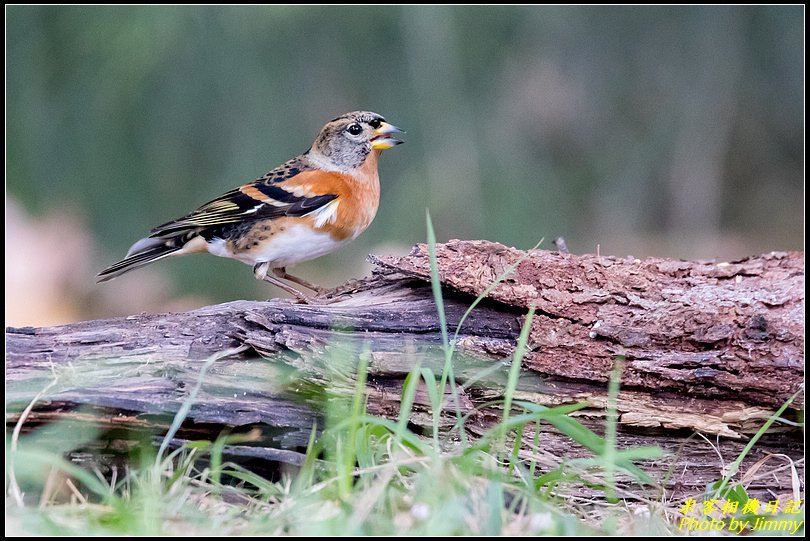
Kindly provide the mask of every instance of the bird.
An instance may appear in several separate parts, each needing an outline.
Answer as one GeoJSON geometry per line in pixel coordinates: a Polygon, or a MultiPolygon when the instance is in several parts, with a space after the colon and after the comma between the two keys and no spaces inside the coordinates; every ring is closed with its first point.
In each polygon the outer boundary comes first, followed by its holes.
{"type": "Polygon", "coordinates": [[[168,257],[207,252],[216,256],[231,258],[252,266],[255,277],[275,285],[302,302],[312,302],[313,298],[282,280],[287,280],[320,294],[324,289],[288,273],[286,268],[333,252],[356,238],[369,227],[378,210],[380,191],[378,160],[380,152],[403,143],[392,134],[405,133],[376,113],[368,111],[352,111],[325,123],[308,150],[266,173],[253,182],[237,187],[210,201],[184,216],[153,228],[148,236],[134,243],[124,258],[100,272],[96,281],[104,282],[136,269],[168,257]]]}

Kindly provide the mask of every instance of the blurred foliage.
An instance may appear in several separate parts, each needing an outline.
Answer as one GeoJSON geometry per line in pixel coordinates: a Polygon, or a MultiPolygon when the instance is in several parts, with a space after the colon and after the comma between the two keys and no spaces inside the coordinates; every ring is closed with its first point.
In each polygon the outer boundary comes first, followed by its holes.
{"type": "MultiPolygon", "coordinates": [[[[766,250],[800,248],[803,244],[803,7],[106,7],[8,6],[7,11],[7,194],[38,215],[54,208],[83,216],[102,250],[95,263],[99,269],[117,259],[154,225],[181,215],[226,190],[253,179],[308,147],[323,122],[351,109],[373,109],[407,130],[407,144],[385,153],[381,162],[383,192],[380,212],[371,229],[345,251],[306,265],[301,275],[336,283],[360,272],[364,255],[375,249],[424,241],[424,208],[429,206],[440,238],[486,238],[527,249],[540,239],[564,235],[573,252],[594,251],[600,242],[602,253],[688,257],[733,257],[766,250]]],[[[213,257],[194,256],[157,264],[174,276],[176,292],[194,293],[217,301],[277,294],[253,279],[250,269],[236,262],[213,257]]]]}

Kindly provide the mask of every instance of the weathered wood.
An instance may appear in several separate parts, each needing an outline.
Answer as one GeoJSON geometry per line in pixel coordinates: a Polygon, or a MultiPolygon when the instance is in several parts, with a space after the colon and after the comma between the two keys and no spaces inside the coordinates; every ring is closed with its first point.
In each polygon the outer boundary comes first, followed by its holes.
{"type": "MultiPolygon", "coordinates": [[[[493,243],[452,241],[437,248],[448,323],[451,334],[473,299],[510,266],[518,263],[514,272],[465,320],[459,336],[455,373],[461,386],[460,405],[472,433],[481,433],[502,414],[486,404],[501,397],[509,362],[528,306],[537,307],[517,398],[547,405],[585,402],[589,405],[575,415],[598,432],[605,421],[606,383],[617,354],[627,359],[619,401],[621,446],[657,445],[672,452],[668,459],[645,464],[645,468],[678,496],[697,493],[722,474],[718,452],[730,463],[778,405],[799,388],[803,379],[804,269],[802,253],[775,253],[731,263],[622,259],[538,251],[528,254],[493,243]],[[700,437],[686,439],[696,431],[709,436],[711,444],[700,437]]],[[[7,329],[7,424],[17,422],[21,409],[54,378],[57,382],[37,404],[25,425],[31,428],[68,414],[111,431],[126,427],[162,432],[196,384],[205,358],[227,349],[242,346],[245,351],[216,361],[204,377],[204,384],[177,439],[214,438],[221,429],[261,429],[261,437],[249,446],[233,446],[232,453],[298,464],[327,393],[349,395],[355,386],[351,375],[361,354],[369,357],[368,405],[372,414],[397,417],[402,380],[417,362],[440,372],[443,363],[439,318],[428,283],[429,267],[424,245],[403,258],[373,258],[379,267],[375,275],[334,290],[328,304],[300,305],[281,300],[265,302],[236,301],[180,314],[141,315],[77,323],[58,327],[7,329]]],[[[802,464],[801,432],[778,422],[744,463],[744,468],[769,453],[782,453],[802,464]]],[[[543,446],[531,452],[547,467],[588,453],[549,426],[541,425],[543,446]]],[[[429,399],[420,389],[411,421],[415,428],[430,426],[429,399]]],[[[447,399],[441,422],[447,428],[455,423],[454,405],[447,399]]],[[[784,490],[776,477],[751,488],[784,490]]]]}
{"type": "MultiPolygon", "coordinates": [[[[695,396],[742,398],[754,404],[779,405],[798,389],[804,371],[804,259],[802,253],[773,253],[734,262],[695,262],[650,258],[645,260],[536,251],[523,259],[508,279],[489,296],[510,306],[537,307],[539,314],[532,325],[532,350],[526,365],[539,372],[568,378],[607,381],[616,355],[623,355],[628,361],[623,383],[648,389],[669,389],[695,396]]],[[[525,256],[525,252],[486,241],[452,241],[436,248],[442,284],[477,296],[508,268],[525,256]]],[[[378,264],[427,279],[430,273],[425,245],[419,245],[405,258],[375,258],[378,264]]]]}

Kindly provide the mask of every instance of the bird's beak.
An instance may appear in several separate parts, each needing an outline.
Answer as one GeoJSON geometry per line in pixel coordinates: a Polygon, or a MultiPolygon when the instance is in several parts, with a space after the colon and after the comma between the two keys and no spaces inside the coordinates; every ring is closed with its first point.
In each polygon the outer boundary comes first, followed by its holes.
{"type": "Polygon", "coordinates": [[[393,125],[386,122],[382,122],[379,127],[372,132],[373,136],[371,140],[371,145],[372,149],[382,150],[391,148],[404,142],[398,139],[388,136],[393,133],[405,133],[404,131],[393,125]]]}

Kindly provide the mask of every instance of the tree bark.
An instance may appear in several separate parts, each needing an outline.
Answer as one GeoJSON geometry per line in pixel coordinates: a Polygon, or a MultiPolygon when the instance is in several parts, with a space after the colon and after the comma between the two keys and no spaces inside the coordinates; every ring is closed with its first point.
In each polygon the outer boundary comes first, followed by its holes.
{"type": "MultiPolygon", "coordinates": [[[[641,464],[671,497],[693,496],[723,475],[723,465],[731,462],[772,413],[802,387],[804,360],[804,265],[802,253],[776,253],[725,263],[584,256],[544,251],[524,252],[486,241],[453,241],[436,247],[448,327],[451,337],[472,301],[513,265],[514,269],[465,320],[459,332],[455,365],[460,401],[446,399],[441,422],[446,429],[456,422],[456,407],[469,416],[468,431],[480,435],[503,415],[498,406],[488,405],[502,397],[510,359],[529,307],[536,308],[516,398],[544,405],[587,403],[576,418],[599,433],[604,425],[608,381],[617,357],[625,358],[618,403],[621,448],[656,444],[669,453],[666,459],[641,464]]],[[[332,291],[326,304],[300,305],[282,299],[265,302],[236,301],[179,314],[146,314],[46,328],[7,328],[7,425],[18,422],[22,409],[51,382],[56,381],[24,421],[28,429],[59,419],[93,423],[116,435],[123,429],[165,432],[173,416],[197,385],[204,360],[232,347],[240,351],[212,363],[175,444],[188,439],[214,439],[221,430],[262,429],[249,445],[230,445],[229,454],[297,464],[324,403],[324,393],[350,395],[355,385],[351,375],[362,355],[369,361],[367,392],[370,413],[396,419],[403,380],[417,362],[439,374],[443,365],[441,326],[429,283],[430,268],[425,246],[417,245],[407,257],[374,257],[375,274],[332,291]]],[[[740,472],[769,455],[782,455],[803,469],[802,433],[790,421],[803,407],[803,392],[748,456],[740,472]]],[[[546,469],[589,453],[548,425],[540,423],[542,446],[534,447],[527,432],[522,456],[533,456],[546,469]]],[[[750,479],[749,492],[793,490],[789,463],[775,460],[750,479]]],[[[431,427],[430,402],[424,388],[419,388],[410,424],[417,431],[431,427]]]]}

